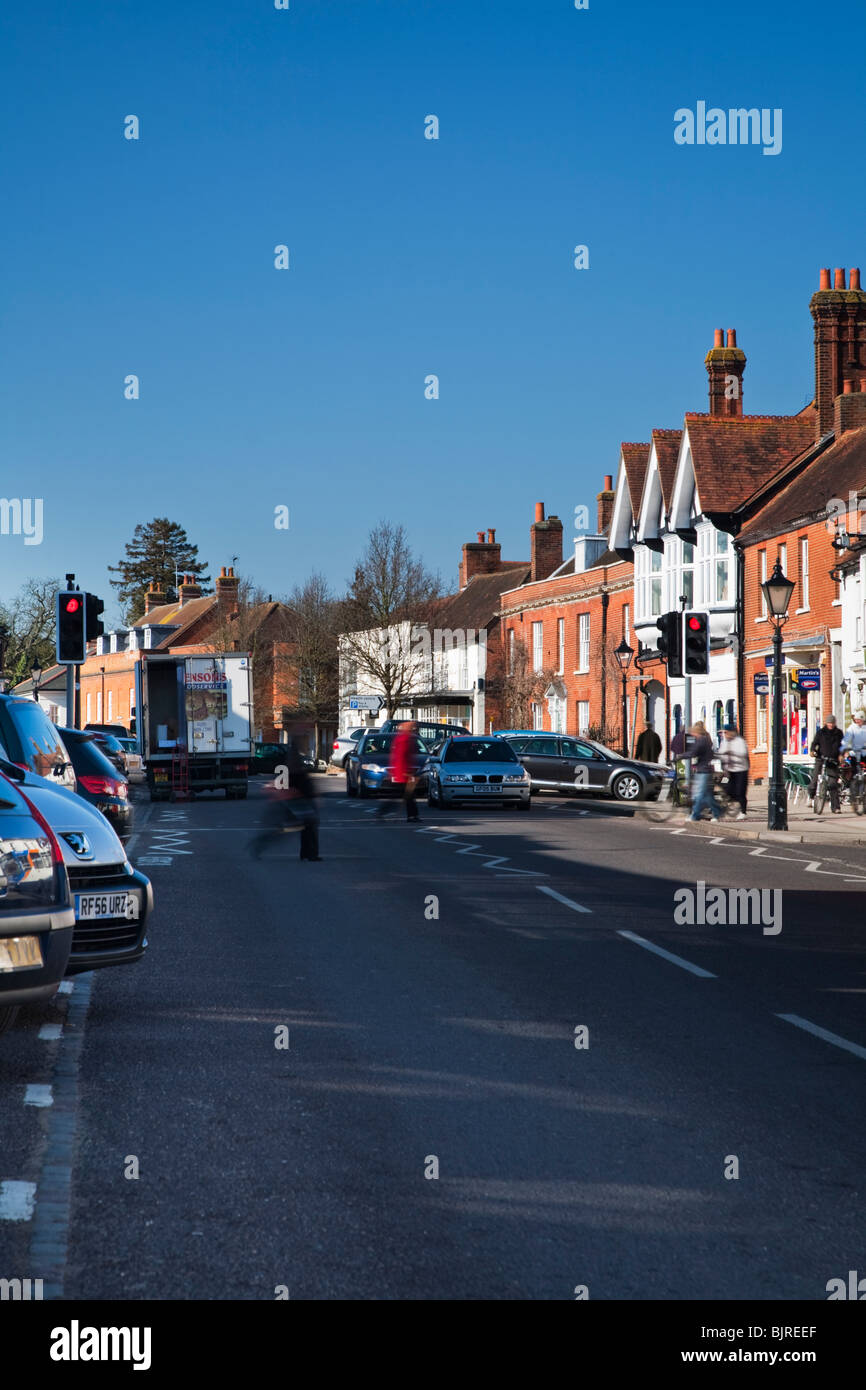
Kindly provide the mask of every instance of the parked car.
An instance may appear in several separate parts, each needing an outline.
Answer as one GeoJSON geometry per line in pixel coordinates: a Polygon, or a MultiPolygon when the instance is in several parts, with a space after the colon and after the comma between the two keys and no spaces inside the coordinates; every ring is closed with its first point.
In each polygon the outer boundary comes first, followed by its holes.
{"type": "Polygon", "coordinates": [[[126,757],[125,752],[120,742],[115,736],[99,731],[85,731],[105,756],[114,766],[119,773],[126,777],[126,757]]]}
{"type": "MultiPolygon", "coordinates": [[[[464,726],[450,723],[441,723],[430,721],[416,721],[419,735],[430,750],[443,743],[446,738],[466,736],[468,732],[464,726]]],[[[398,730],[403,720],[390,719],[381,724],[380,732],[392,732],[398,730]]]]}
{"type": "Polygon", "coordinates": [[[355,748],[359,739],[368,731],[365,727],[361,727],[349,730],[345,733],[338,736],[333,745],[330,762],[338,767],[343,768],[347,757],[355,748]]]}
{"type": "Polygon", "coordinates": [[[75,771],[77,793],[99,809],[116,831],[122,843],[132,835],[133,813],[129,798],[127,778],[102,751],[102,740],[97,733],[63,727],[59,730],[75,771]]]}
{"type": "MultiPolygon", "coordinates": [[[[285,765],[287,754],[293,745],[294,740],[289,740],[283,743],[254,743],[253,748],[253,755],[250,760],[249,769],[250,775],[263,774],[274,774],[279,767],[285,765]]],[[[307,755],[302,753],[302,760],[308,771],[316,771],[316,762],[307,755]]]]}
{"type": "Polygon", "coordinates": [[[76,779],[69,755],[56,728],[38,702],[18,696],[0,694],[0,755],[41,777],[46,777],[74,792],[76,779]]]}
{"type": "Polygon", "coordinates": [[[130,782],[144,781],[146,776],[144,760],[139,751],[136,740],[132,737],[118,738],[117,741],[123,750],[125,757],[125,773],[130,782]]]}
{"type": "Polygon", "coordinates": [[[52,997],[67,970],[76,919],[60,842],[52,827],[19,785],[0,772],[0,1034],[10,1026],[21,1004],[35,1003],[52,997]]]}
{"type": "Polygon", "coordinates": [[[562,793],[601,795],[628,802],[657,797],[665,778],[665,768],[658,764],[623,757],[595,740],[565,736],[551,733],[504,731],[499,736],[509,743],[530,775],[533,793],[544,790],[562,793]]]}
{"type": "MultiPolygon", "coordinates": [[[[392,782],[388,771],[392,746],[397,733],[372,730],[365,733],[345,762],[347,795],[364,797],[385,792],[398,792],[402,794],[403,786],[392,782]]],[[[419,765],[418,788],[420,794],[426,789],[428,750],[424,740],[418,738],[416,752],[419,765]]]]}
{"type": "Polygon", "coordinates": [[[530,778],[508,740],[491,737],[464,736],[449,739],[431,755],[428,764],[428,802],[430,806],[450,806],[464,801],[514,803],[521,811],[530,812],[530,778]]]}
{"type": "Polygon", "coordinates": [[[128,739],[131,737],[130,730],[121,724],[111,723],[99,723],[89,722],[83,727],[87,731],[103,733],[113,736],[118,739],[128,739]]]}

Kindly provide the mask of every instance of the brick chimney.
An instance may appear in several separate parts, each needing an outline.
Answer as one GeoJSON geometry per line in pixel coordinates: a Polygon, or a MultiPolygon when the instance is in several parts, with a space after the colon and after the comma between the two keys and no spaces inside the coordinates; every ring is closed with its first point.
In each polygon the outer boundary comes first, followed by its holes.
{"type": "Polygon", "coordinates": [[[820,270],[819,289],[811,296],[810,309],[815,327],[815,398],[818,414],[818,436],[822,436],[834,428],[836,398],[843,396],[845,379],[858,383],[866,375],[866,293],[861,289],[859,268],[851,268],[848,289],[845,283],[845,271],[842,267],[835,270],[833,287],[831,288],[829,267],[820,270]]]}
{"type": "Polygon", "coordinates": [[[495,541],[495,530],[491,528],[487,532],[487,540],[483,531],[477,531],[477,541],[465,543],[462,549],[462,558],[458,571],[458,588],[463,589],[475,575],[495,572],[501,565],[501,545],[495,541]]]}
{"type": "Polygon", "coordinates": [[[833,430],[837,437],[849,430],[866,426],[866,376],[857,381],[847,378],[843,381],[843,393],[835,398],[833,416],[833,430]]]}
{"type": "Polygon", "coordinates": [[[531,563],[530,582],[547,578],[563,561],[563,529],[561,520],[554,515],[545,520],[544,503],[536,503],[535,520],[530,531],[531,563]]]}
{"type": "Polygon", "coordinates": [[[158,607],[166,605],[167,601],[167,594],[155,584],[151,582],[145,595],[145,603],[144,614],[148,614],[158,607]]]}
{"type": "Polygon", "coordinates": [[[711,416],[733,418],[743,417],[743,375],[746,363],[745,353],[736,345],[736,330],[728,328],[726,344],[724,340],[724,329],[715,329],[714,346],[707,353],[705,363],[709,378],[709,411],[711,416]]]}
{"type": "Polygon", "coordinates": [[[597,535],[606,535],[608,532],[613,509],[615,494],[613,487],[612,475],[605,475],[603,490],[597,494],[597,535]]]}
{"type": "Polygon", "coordinates": [[[200,586],[193,575],[184,575],[182,580],[178,588],[179,601],[182,606],[191,600],[202,596],[202,591],[200,586]]]}
{"type": "Polygon", "coordinates": [[[237,610],[239,589],[239,577],[234,574],[233,566],[227,569],[224,565],[215,581],[219,612],[232,612],[237,610]]]}

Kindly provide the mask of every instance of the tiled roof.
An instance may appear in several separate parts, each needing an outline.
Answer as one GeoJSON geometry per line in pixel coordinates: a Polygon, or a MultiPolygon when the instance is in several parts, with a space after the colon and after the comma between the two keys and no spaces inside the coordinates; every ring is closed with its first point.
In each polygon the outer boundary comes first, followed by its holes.
{"type": "Polygon", "coordinates": [[[632,514],[636,516],[639,510],[648,463],[650,447],[650,443],[641,443],[623,442],[621,446],[622,457],[625,470],[632,510],[632,514]]]}
{"type": "Polygon", "coordinates": [[[217,601],[217,596],[214,594],[188,600],[183,604],[176,602],[159,606],[137,618],[130,626],[161,626],[175,624],[185,627],[208,612],[217,601]]]}
{"type": "Polygon", "coordinates": [[[697,490],[702,510],[707,514],[730,513],[815,439],[815,419],[810,416],[746,416],[738,418],[717,417],[689,412],[685,417],[694,467],[697,490]]]}
{"type": "Polygon", "coordinates": [[[436,610],[435,624],[448,629],[485,628],[492,620],[500,605],[501,594],[526,582],[530,573],[530,564],[526,562],[509,562],[494,573],[475,575],[460,592],[444,599],[436,610]]]}
{"type": "Polygon", "coordinates": [[[842,499],[847,510],[849,492],[866,491],[866,426],[845,433],[808,465],[784,488],[753,516],[740,532],[740,539],[747,542],[783,532],[790,526],[825,516],[828,502],[834,498],[842,499]]]}
{"type": "Polygon", "coordinates": [[[679,429],[653,429],[652,437],[656,453],[664,509],[666,513],[670,510],[674,481],[683,431],[679,429]]]}

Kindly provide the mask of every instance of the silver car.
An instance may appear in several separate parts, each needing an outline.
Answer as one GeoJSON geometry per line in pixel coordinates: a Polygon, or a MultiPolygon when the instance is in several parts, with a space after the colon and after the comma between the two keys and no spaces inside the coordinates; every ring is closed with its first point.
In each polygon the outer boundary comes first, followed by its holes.
{"type": "Polygon", "coordinates": [[[358,741],[368,729],[364,727],[357,727],[337,736],[334,743],[330,759],[330,763],[340,768],[344,767],[347,756],[355,751],[358,741]]]}
{"type": "Polygon", "coordinates": [[[427,766],[428,786],[428,804],[433,807],[454,805],[463,802],[495,802],[515,805],[522,811],[529,812],[531,805],[530,793],[531,779],[507,741],[490,737],[463,736],[448,739],[430,758],[427,766]]]}

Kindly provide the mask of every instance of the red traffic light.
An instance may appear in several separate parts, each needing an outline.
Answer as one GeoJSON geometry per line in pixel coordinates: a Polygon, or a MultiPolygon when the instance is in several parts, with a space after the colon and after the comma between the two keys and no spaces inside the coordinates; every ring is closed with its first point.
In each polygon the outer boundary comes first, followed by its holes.
{"type": "Polygon", "coordinates": [[[688,620],[689,629],[693,631],[699,631],[703,628],[704,624],[702,619],[696,616],[691,616],[688,620]]]}
{"type": "Polygon", "coordinates": [[[80,601],[76,596],[64,601],[65,612],[70,613],[74,613],[78,611],[80,607],[80,601]]]}

